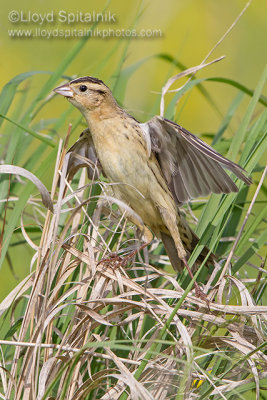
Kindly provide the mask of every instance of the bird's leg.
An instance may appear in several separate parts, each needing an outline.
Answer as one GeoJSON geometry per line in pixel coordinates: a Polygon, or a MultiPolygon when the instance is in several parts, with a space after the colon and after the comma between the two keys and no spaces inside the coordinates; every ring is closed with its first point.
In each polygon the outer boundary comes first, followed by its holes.
{"type": "MultiPolygon", "coordinates": [[[[125,257],[124,258],[122,262],[122,265],[125,266],[130,259],[134,257],[137,253],[145,248],[150,244],[153,239],[153,235],[149,229],[147,227],[143,226],[142,229],[142,237],[144,238],[144,242],[142,245],[131,252],[125,257]]],[[[138,229],[140,230],[139,226],[138,229]]]]}
{"type": "MultiPolygon", "coordinates": [[[[194,276],[187,262],[186,255],[187,255],[181,239],[179,230],[178,225],[179,227],[179,221],[174,220],[173,215],[171,215],[167,209],[160,208],[160,211],[163,221],[168,229],[175,243],[176,248],[177,250],[178,256],[183,262],[192,280],[194,276]]],[[[207,296],[206,295],[202,290],[196,281],[194,282],[195,292],[196,296],[200,298],[205,301],[208,304],[207,296]]]]}
{"type": "Polygon", "coordinates": [[[142,245],[131,252],[126,256],[122,258],[121,259],[121,266],[126,266],[126,265],[129,261],[131,259],[140,251],[149,245],[153,239],[153,235],[149,229],[146,226],[138,224],[139,225],[136,224],[139,231],[144,239],[144,243],[142,245]]]}
{"type": "MultiPolygon", "coordinates": [[[[200,298],[206,302],[209,308],[209,302],[207,298],[207,296],[200,287],[196,281],[194,282],[195,292],[196,296],[200,298]]],[[[194,277],[194,276],[187,262],[186,258],[182,259],[182,260],[192,280],[194,277]]]]}
{"type": "Polygon", "coordinates": [[[110,262],[113,263],[117,263],[117,265],[124,267],[129,261],[132,258],[140,251],[142,250],[150,244],[153,239],[153,235],[149,229],[138,221],[133,219],[131,215],[131,222],[138,226],[137,227],[143,238],[144,238],[144,242],[141,246],[136,249],[132,251],[127,255],[123,257],[115,253],[111,253],[110,252],[109,257],[103,259],[98,262],[98,264],[110,262]]]}

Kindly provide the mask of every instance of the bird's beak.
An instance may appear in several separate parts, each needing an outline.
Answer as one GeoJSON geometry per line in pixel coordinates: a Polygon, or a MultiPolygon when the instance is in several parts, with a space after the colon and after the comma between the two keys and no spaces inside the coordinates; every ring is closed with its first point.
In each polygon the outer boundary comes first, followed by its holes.
{"type": "Polygon", "coordinates": [[[74,94],[72,89],[69,85],[68,83],[63,85],[62,85],[53,89],[54,92],[58,94],[63,95],[65,97],[69,98],[73,97],[73,93],[74,94]]]}

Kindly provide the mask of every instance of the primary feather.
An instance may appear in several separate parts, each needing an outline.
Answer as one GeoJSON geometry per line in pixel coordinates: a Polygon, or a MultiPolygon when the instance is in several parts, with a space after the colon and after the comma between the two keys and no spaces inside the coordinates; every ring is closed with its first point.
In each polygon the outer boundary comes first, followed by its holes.
{"type": "Polygon", "coordinates": [[[245,175],[246,172],[238,165],[224,157],[194,135],[179,125],[173,122],[163,118],[156,116],[145,124],[150,133],[151,145],[151,149],[156,155],[167,183],[177,203],[180,204],[197,197],[201,196],[205,196],[211,193],[224,193],[237,192],[238,188],[229,176],[224,170],[225,168],[233,172],[236,176],[247,184],[251,184],[251,179],[245,175]]]}

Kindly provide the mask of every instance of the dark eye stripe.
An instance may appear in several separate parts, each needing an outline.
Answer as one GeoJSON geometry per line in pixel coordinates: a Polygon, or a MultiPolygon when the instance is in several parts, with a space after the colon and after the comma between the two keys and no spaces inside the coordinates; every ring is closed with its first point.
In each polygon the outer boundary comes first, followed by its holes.
{"type": "Polygon", "coordinates": [[[100,89],[95,91],[100,94],[105,94],[105,91],[100,89]]]}

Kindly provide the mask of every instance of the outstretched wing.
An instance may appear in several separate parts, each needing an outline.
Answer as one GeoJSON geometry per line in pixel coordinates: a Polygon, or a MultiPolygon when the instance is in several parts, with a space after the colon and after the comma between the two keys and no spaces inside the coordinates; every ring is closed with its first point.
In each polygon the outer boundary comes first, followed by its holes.
{"type": "Polygon", "coordinates": [[[87,167],[88,177],[91,179],[97,179],[102,172],[100,163],[97,156],[92,138],[89,129],[85,129],[81,134],[79,138],[69,150],[70,156],[67,169],[67,177],[71,180],[78,170],[83,167],[87,167]]]}
{"type": "Polygon", "coordinates": [[[238,165],[224,157],[191,133],[177,124],[166,119],[156,116],[143,125],[143,130],[149,132],[151,143],[151,149],[155,154],[159,162],[164,176],[177,203],[183,203],[193,198],[200,196],[205,196],[212,192],[215,193],[224,193],[237,192],[238,188],[232,180],[224,170],[225,168],[231,171],[240,179],[249,185],[252,183],[251,179],[245,175],[246,171],[238,165]]]}

